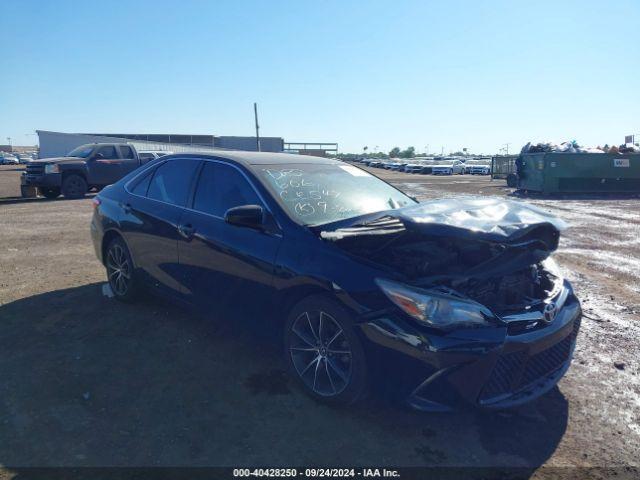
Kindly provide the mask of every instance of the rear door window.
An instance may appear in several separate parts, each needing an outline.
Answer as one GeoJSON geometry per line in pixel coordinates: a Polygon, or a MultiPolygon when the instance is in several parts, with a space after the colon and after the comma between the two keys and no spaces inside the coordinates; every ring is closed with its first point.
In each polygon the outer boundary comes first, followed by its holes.
{"type": "Polygon", "coordinates": [[[127,146],[120,146],[121,158],[130,159],[134,159],[134,155],[132,150],[131,147],[127,146]]]}
{"type": "Polygon", "coordinates": [[[227,210],[234,207],[245,205],[263,205],[254,189],[241,172],[229,165],[216,162],[205,162],[197,183],[193,209],[223,218],[227,210]]]}
{"type": "Polygon", "coordinates": [[[179,206],[185,206],[194,174],[199,163],[197,160],[187,159],[175,159],[167,162],[157,167],[149,185],[146,197],[179,206]]]}

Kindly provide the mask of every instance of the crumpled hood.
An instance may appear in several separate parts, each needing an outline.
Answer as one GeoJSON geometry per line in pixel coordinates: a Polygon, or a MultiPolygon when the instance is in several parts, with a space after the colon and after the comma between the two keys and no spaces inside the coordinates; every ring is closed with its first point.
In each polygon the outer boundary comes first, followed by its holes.
{"type": "Polygon", "coordinates": [[[428,201],[394,210],[380,212],[374,217],[368,216],[355,218],[351,224],[332,229],[331,224],[323,226],[321,236],[326,239],[338,239],[350,235],[352,230],[359,230],[356,225],[367,225],[368,221],[386,217],[399,220],[405,229],[429,235],[464,238],[503,243],[510,243],[524,236],[534,228],[544,225],[550,226],[559,232],[567,227],[565,222],[537,207],[526,203],[496,198],[476,197],[461,197],[428,201]]]}
{"type": "Polygon", "coordinates": [[[563,221],[538,208],[525,203],[494,198],[474,198],[464,197],[430,201],[397,209],[380,212],[312,228],[322,239],[359,258],[386,266],[411,278],[428,278],[435,283],[448,279],[458,282],[473,278],[477,280],[502,276],[527,269],[542,262],[558,247],[560,233],[566,226],[563,221]]]}
{"type": "Polygon", "coordinates": [[[533,228],[542,224],[549,224],[559,231],[565,230],[566,226],[565,222],[541,209],[526,203],[495,198],[470,198],[463,198],[443,199],[425,202],[389,212],[389,216],[401,220],[407,229],[421,231],[422,233],[441,236],[472,237],[484,240],[497,242],[512,241],[522,236],[533,228]]]}

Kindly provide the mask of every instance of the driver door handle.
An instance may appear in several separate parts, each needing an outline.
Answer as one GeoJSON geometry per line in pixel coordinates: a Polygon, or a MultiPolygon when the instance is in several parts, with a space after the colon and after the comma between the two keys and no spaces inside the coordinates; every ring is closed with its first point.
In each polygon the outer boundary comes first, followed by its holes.
{"type": "Polygon", "coordinates": [[[180,224],[177,228],[181,236],[186,239],[189,240],[194,236],[196,230],[195,229],[191,224],[180,224]]]}

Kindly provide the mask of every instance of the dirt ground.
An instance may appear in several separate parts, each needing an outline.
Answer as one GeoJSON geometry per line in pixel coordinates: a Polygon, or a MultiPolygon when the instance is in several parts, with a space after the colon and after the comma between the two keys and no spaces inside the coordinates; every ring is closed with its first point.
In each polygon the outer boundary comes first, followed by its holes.
{"type": "MultiPolygon", "coordinates": [[[[569,222],[556,258],[575,287],[585,312],[573,365],[558,387],[537,401],[514,410],[492,413],[427,414],[411,411],[374,397],[352,408],[329,408],[306,397],[285,375],[278,349],[241,323],[195,316],[153,298],[134,305],[124,305],[102,295],[105,273],[95,257],[89,235],[91,200],[25,200],[8,198],[19,195],[18,167],[0,167],[0,448],[0,474],[21,466],[348,465],[404,466],[471,466],[526,467],[534,477],[546,476],[544,467],[616,467],[640,465],[640,198],[526,198],[569,222]]],[[[467,194],[513,196],[502,182],[471,176],[437,177],[371,170],[420,199],[467,194]]]]}

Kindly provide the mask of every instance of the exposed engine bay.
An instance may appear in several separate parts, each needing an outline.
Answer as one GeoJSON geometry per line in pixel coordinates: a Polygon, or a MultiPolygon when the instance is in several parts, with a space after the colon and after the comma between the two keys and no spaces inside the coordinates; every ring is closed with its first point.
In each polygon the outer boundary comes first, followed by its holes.
{"type": "Polygon", "coordinates": [[[438,287],[449,289],[474,300],[498,312],[504,313],[528,307],[549,297],[557,287],[558,279],[543,267],[542,262],[557,248],[562,223],[543,217],[547,214],[525,204],[500,200],[501,219],[483,218],[483,209],[490,208],[495,211],[496,204],[487,205],[486,199],[478,206],[471,200],[455,201],[460,210],[446,212],[446,223],[429,211],[429,205],[443,213],[442,204],[451,200],[428,202],[419,205],[420,209],[399,209],[397,214],[389,212],[376,219],[332,230],[320,231],[321,238],[330,241],[351,254],[403,274],[412,285],[428,288],[438,287]],[[505,213],[511,217],[505,225],[505,213]],[[465,225],[470,218],[474,225],[465,225]],[[524,216],[526,224],[521,221],[524,216]]]}

